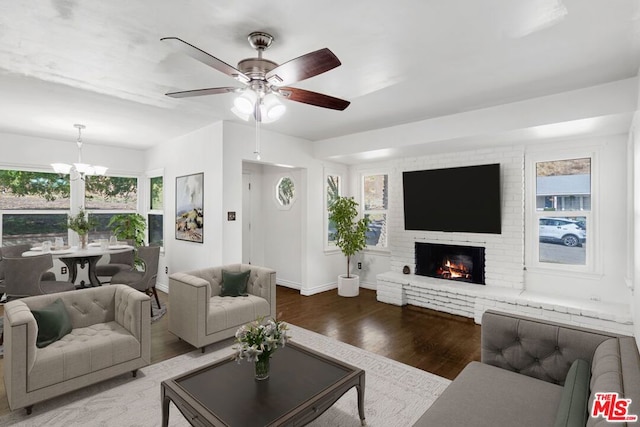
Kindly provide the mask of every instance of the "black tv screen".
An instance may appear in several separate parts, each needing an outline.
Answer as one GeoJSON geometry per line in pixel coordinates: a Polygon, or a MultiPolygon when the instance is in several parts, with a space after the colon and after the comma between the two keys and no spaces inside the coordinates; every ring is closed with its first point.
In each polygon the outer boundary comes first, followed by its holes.
{"type": "Polygon", "coordinates": [[[501,207],[500,164],[495,164],[403,172],[404,214],[405,230],[486,233],[501,234],[501,207]]]}

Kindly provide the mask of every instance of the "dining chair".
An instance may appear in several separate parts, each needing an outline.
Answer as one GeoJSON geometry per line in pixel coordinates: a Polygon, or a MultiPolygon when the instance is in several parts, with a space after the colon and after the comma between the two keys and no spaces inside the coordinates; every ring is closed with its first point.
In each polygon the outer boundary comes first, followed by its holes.
{"type": "MultiPolygon", "coordinates": [[[[96,275],[100,277],[109,276],[110,280],[102,281],[101,284],[110,283],[113,276],[120,272],[129,271],[134,269],[135,251],[132,251],[110,254],[109,263],[96,265],[96,275]]],[[[127,240],[126,244],[133,246],[133,241],[127,240]]]]}
{"type": "Polygon", "coordinates": [[[66,281],[43,280],[43,276],[49,269],[53,267],[53,259],[51,254],[42,254],[42,255],[23,257],[3,257],[5,273],[5,291],[7,295],[7,300],[15,299],[29,296],[76,290],[74,284],[66,281]]]}
{"type": "MultiPolygon", "coordinates": [[[[21,257],[23,253],[31,249],[32,245],[28,244],[19,244],[17,245],[0,247],[0,259],[8,257],[21,257]]],[[[46,271],[42,279],[42,280],[55,281],[56,279],[55,273],[51,271],[46,271]]],[[[3,271],[2,267],[0,267],[0,280],[4,279],[3,271]]]]}
{"type": "MultiPolygon", "coordinates": [[[[159,246],[142,246],[137,248],[137,254],[144,264],[144,271],[140,271],[135,269],[128,271],[122,271],[111,277],[111,284],[126,284],[148,295],[154,295],[158,307],[160,307],[160,303],[155,286],[157,277],[160,248],[159,246]]],[[[151,305],[151,315],[153,315],[153,308],[151,305]]]]}

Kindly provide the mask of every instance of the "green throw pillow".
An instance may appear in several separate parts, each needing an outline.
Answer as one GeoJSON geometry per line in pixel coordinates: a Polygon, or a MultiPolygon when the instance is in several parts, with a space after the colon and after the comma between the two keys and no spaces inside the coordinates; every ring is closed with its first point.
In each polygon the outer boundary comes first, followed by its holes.
{"type": "Polygon", "coordinates": [[[585,426],[588,419],[588,404],[590,392],[590,367],[589,363],[581,359],[576,359],[573,363],[568,372],[563,389],[559,406],[556,418],[555,427],[585,426]]]}
{"type": "Polygon", "coordinates": [[[31,310],[38,326],[38,333],[36,341],[36,345],[39,349],[45,347],[60,339],[72,331],[72,327],[70,319],[62,300],[58,298],[50,305],[38,310],[31,310]]]}
{"type": "Polygon", "coordinates": [[[247,295],[246,294],[248,279],[250,274],[250,270],[242,272],[232,272],[224,270],[222,272],[222,283],[221,296],[230,296],[234,297],[247,295]]]}

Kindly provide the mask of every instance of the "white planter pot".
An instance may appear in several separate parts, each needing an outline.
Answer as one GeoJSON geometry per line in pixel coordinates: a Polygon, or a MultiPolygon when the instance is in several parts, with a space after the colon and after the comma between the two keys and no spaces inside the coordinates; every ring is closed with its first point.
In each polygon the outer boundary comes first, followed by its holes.
{"type": "Polygon", "coordinates": [[[345,297],[354,297],[359,295],[359,276],[351,274],[349,278],[346,277],[346,275],[338,275],[338,295],[345,297]]]}

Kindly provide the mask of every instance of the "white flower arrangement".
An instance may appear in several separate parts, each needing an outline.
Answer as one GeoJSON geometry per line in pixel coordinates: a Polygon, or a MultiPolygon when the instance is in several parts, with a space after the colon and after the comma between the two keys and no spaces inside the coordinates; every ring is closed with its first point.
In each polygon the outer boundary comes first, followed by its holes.
{"type": "Polygon", "coordinates": [[[242,326],[237,331],[235,336],[238,346],[234,347],[236,351],[235,359],[239,361],[245,359],[249,362],[254,362],[265,357],[269,357],[278,347],[284,347],[286,343],[290,338],[287,334],[288,326],[285,322],[270,319],[264,322],[262,317],[250,323],[242,326]]]}

